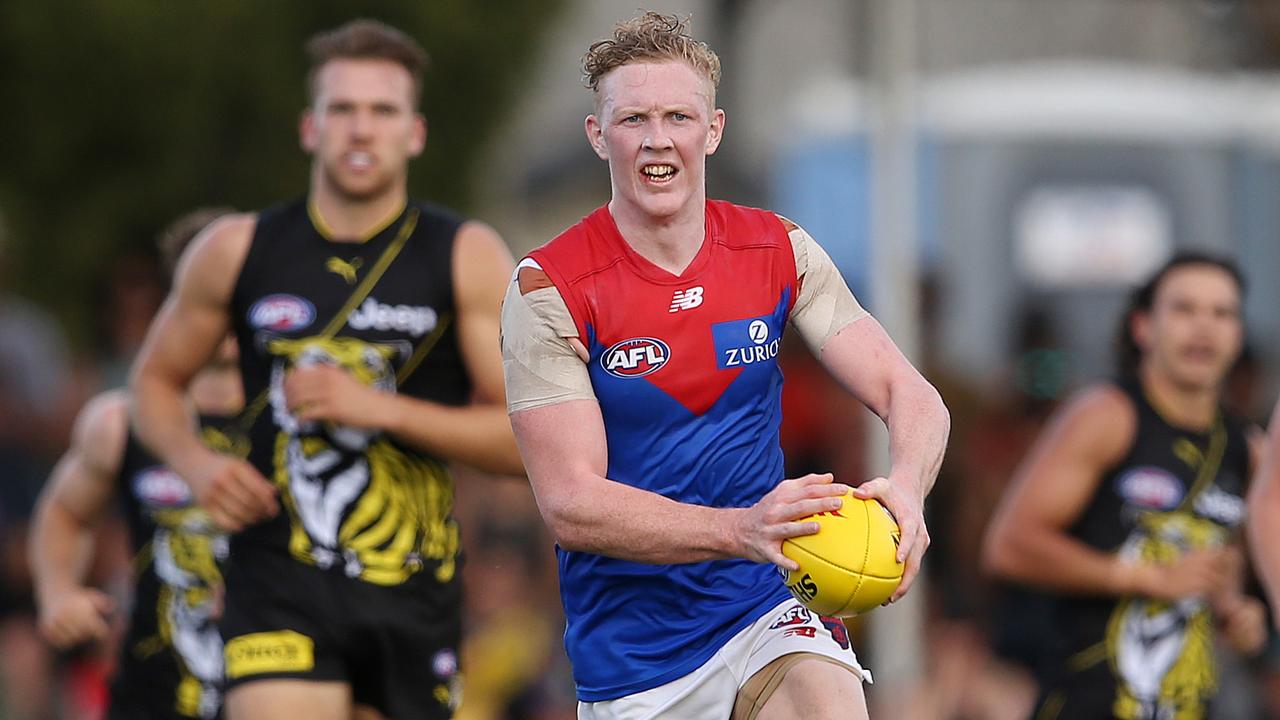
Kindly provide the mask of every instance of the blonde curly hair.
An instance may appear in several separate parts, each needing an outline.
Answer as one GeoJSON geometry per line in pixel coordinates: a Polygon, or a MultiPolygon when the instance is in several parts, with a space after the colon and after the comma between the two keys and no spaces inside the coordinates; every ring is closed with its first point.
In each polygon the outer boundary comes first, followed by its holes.
{"type": "Polygon", "coordinates": [[[615,25],[612,37],[592,43],[582,60],[583,81],[586,86],[598,95],[600,79],[609,72],[624,65],[638,62],[672,60],[685,61],[696,71],[709,79],[714,89],[718,85],[721,75],[721,63],[715,52],[704,42],[695,39],[688,33],[689,19],[650,11],[615,25]]]}

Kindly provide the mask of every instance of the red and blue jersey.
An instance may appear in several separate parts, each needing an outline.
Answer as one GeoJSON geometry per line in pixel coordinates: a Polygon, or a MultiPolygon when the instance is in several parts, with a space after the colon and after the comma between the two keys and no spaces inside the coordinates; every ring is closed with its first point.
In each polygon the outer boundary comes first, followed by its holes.
{"type": "MultiPolygon", "coordinates": [[[[589,355],[589,374],[604,420],[608,449],[607,478],[687,503],[722,508],[750,507],[785,478],[779,438],[782,377],[777,361],[780,340],[799,289],[793,250],[785,227],[773,213],[708,200],[705,242],[685,272],[675,276],[642,258],[623,239],[605,206],[529,256],[542,267],[563,297],[589,355]]],[[[789,596],[774,566],[735,559],[676,565],[650,565],[558,548],[561,592],[567,618],[566,643],[581,700],[590,702],[613,699],[662,685],[696,670],[735,634],[789,596]]]]}

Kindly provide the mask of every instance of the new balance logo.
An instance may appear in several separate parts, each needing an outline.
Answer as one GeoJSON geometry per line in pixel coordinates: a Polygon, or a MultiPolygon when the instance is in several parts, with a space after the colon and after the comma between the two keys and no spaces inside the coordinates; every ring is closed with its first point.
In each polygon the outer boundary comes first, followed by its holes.
{"type": "Polygon", "coordinates": [[[703,301],[703,294],[704,290],[703,286],[696,286],[688,289],[675,291],[673,297],[670,307],[669,313],[675,313],[682,310],[687,310],[695,308],[701,305],[703,301]]]}

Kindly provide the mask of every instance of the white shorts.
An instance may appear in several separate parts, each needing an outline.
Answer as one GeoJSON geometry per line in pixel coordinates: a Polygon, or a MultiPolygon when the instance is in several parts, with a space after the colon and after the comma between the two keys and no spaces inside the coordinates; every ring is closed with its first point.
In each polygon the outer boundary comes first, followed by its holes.
{"type": "Polygon", "coordinates": [[[578,720],[655,720],[659,718],[686,720],[727,720],[730,716],[739,690],[754,674],[779,657],[800,652],[822,655],[846,665],[868,683],[872,680],[870,673],[862,668],[852,650],[843,625],[829,626],[815,613],[788,599],[731,638],[716,654],[695,671],[664,685],[614,700],[578,704],[578,720]]]}

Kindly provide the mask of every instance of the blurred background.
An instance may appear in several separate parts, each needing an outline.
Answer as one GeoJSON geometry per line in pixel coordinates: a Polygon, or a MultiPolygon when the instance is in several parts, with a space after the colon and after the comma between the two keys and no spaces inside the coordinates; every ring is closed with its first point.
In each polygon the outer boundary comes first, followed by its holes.
{"type": "MultiPolygon", "coordinates": [[[[710,195],[776,210],[804,225],[829,251],[858,295],[941,389],[954,417],[951,448],[930,504],[929,582],[908,602],[850,623],[860,654],[881,680],[869,689],[874,717],[931,718],[1022,718],[1035,695],[1026,667],[1035,661],[1036,604],[977,574],[978,541],[991,509],[1046,415],[1066,393],[1110,372],[1111,344],[1126,291],[1177,248],[1199,247],[1231,254],[1247,269],[1249,350],[1232,380],[1231,402],[1261,422],[1276,397],[1280,247],[1280,1],[1250,0],[690,0],[648,3],[644,8],[692,15],[694,32],[719,52],[725,67],[717,103],[727,111],[726,139],[709,166],[710,195]]],[[[82,401],[120,383],[167,286],[152,246],[167,222],[198,205],[261,208],[304,192],[308,162],[296,139],[306,63],[300,46],[310,34],[362,15],[388,21],[418,38],[434,58],[424,87],[429,149],[411,170],[411,192],[482,218],[500,230],[518,257],[609,199],[607,167],[588,150],[581,126],[592,100],[580,81],[579,58],[587,46],[637,10],[636,0],[449,0],[388,2],[156,3],[139,0],[5,0],[0,15],[0,523],[0,719],[96,718],[114,648],[94,648],[56,658],[34,634],[24,541],[28,513],[82,401]]],[[[468,564],[467,692],[461,720],[573,718],[573,689],[562,647],[554,554],[525,482],[462,473],[457,494],[468,564]]],[[[843,478],[864,478],[883,462],[883,440],[858,404],[843,398],[801,345],[787,349],[783,440],[791,474],[830,469],[843,478]]],[[[1280,718],[1279,652],[1250,661],[1228,658],[1219,718],[1280,718]]],[[[126,594],[128,563],[119,526],[104,527],[98,581],[126,594]]]]}

